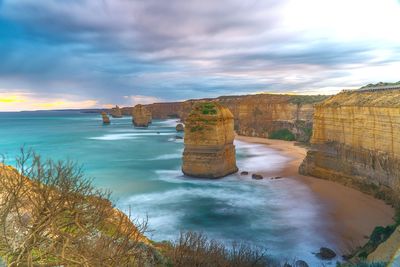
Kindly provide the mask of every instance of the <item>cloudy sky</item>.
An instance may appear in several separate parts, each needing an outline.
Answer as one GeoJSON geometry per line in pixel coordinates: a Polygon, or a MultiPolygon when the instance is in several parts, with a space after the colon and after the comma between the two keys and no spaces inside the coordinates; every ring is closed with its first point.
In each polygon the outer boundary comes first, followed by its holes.
{"type": "Polygon", "coordinates": [[[0,110],[15,110],[101,107],[113,104],[125,105],[225,95],[264,92],[298,93],[302,94],[333,93],[344,88],[355,88],[371,82],[387,81],[392,82],[400,80],[400,0],[194,0],[0,0],[0,110]]]}

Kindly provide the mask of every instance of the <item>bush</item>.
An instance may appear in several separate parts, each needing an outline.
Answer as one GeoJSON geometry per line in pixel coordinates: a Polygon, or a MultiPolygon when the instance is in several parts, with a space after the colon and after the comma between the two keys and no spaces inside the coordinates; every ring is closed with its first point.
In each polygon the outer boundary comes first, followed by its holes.
{"type": "Polygon", "coordinates": [[[222,243],[217,241],[208,239],[206,236],[200,233],[190,232],[181,233],[179,239],[172,243],[165,244],[164,253],[170,262],[170,266],[179,267],[195,266],[202,267],[232,267],[236,266],[247,267],[270,267],[281,266],[267,256],[265,250],[248,246],[243,244],[233,243],[231,248],[229,249],[222,243]]]}
{"type": "Polygon", "coordinates": [[[296,140],[295,135],[287,129],[282,129],[275,131],[271,133],[270,133],[268,137],[271,139],[276,139],[288,141],[292,141],[296,140]]]}
{"type": "Polygon", "coordinates": [[[71,162],[55,162],[50,160],[44,161],[35,153],[22,151],[21,156],[17,158],[16,169],[0,163],[0,229],[0,255],[8,266],[141,266],[150,259],[151,248],[147,244],[142,232],[146,229],[146,222],[134,225],[128,216],[114,208],[109,200],[109,193],[97,189],[92,186],[90,180],[84,178],[79,166],[71,162]]]}

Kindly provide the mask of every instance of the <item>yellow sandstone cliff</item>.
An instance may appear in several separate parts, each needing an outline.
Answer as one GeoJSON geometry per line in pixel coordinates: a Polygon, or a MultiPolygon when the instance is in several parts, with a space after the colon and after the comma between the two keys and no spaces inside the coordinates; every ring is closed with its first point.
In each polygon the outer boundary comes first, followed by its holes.
{"type": "Polygon", "coordinates": [[[137,127],[148,127],[148,126],[151,122],[152,118],[152,114],[151,113],[145,106],[138,104],[132,110],[132,118],[133,124],[137,127]]]}
{"type": "Polygon", "coordinates": [[[400,197],[400,90],[368,90],[364,91],[351,91],[343,92],[315,106],[312,141],[312,147],[300,168],[301,173],[332,180],[351,186],[384,199],[393,204],[397,204],[400,197]]]}
{"type": "Polygon", "coordinates": [[[183,161],[182,170],[184,174],[195,177],[214,178],[222,177],[237,171],[235,152],[235,148],[233,144],[234,138],[234,133],[233,116],[229,109],[216,102],[204,102],[202,103],[197,103],[188,117],[185,122],[185,135],[184,140],[185,148],[183,154],[183,161]]]}

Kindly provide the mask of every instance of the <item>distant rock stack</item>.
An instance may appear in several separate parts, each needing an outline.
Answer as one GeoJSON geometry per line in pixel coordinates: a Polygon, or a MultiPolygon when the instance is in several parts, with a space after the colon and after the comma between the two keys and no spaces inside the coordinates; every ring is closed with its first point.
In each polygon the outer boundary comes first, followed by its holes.
{"type": "Polygon", "coordinates": [[[117,104],[114,109],[113,107],[111,111],[111,116],[114,118],[122,118],[122,115],[121,110],[117,104]]]}
{"type": "Polygon", "coordinates": [[[110,119],[107,114],[106,112],[102,112],[101,114],[102,116],[103,124],[110,124],[110,119]]]}
{"type": "Polygon", "coordinates": [[[183,132],[184,131],[184,127],[182,123],[180,123],[176,125],[176,131],[179,132],[183,132]]]}
{"type": "Polygon", "coordinates": [[[237,172],[238,169],[236,165],[235,148],[233,144],[234,138],[234,119],[232,114],[229,109],[216,102],[203,102],[195,105],[185,122],[185,135],[184,140],[185,148],[183,154],[183,161],[182,170],[184,174],[195,177],[212,178],[222,177],[237,172]]]}
{"type": "Polygon", "coordinates": [[[152,114],[151,113],[147,108],[142,105],[138,104],[132,110],[132,120],[135,127],[148,127],[148,126],[151,122],[152,118],[152,114]]]}

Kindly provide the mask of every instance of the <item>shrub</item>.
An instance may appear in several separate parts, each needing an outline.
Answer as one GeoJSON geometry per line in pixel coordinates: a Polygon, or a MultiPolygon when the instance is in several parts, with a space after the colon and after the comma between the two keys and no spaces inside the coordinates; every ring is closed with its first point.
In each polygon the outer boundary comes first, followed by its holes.
{"type": "Polygon", "coordinates": [[[71,162],[55,162],[50,160],[44,161],[35,153],[22,151],[21,156],[17,158],[16,169],[0,163],[0,229],[0,255],[9,266],[141,266],[150,259],[151,249],[147,244],[142,232],[146,229],[146,222],[133,224],[129,217],[114,208],[109,200],[109,193],[95,188],[91,185],[91,181],[83,177],[80,167],[71,162]]]}
{"type": "Polygon", "coordinates": [[[295,135],[287,129],[285,128],[286,129],[281,129],[270,133],[268,137],[271,139],[276,139],[288,141],[292,141],[296,140],[295,135]]]}

